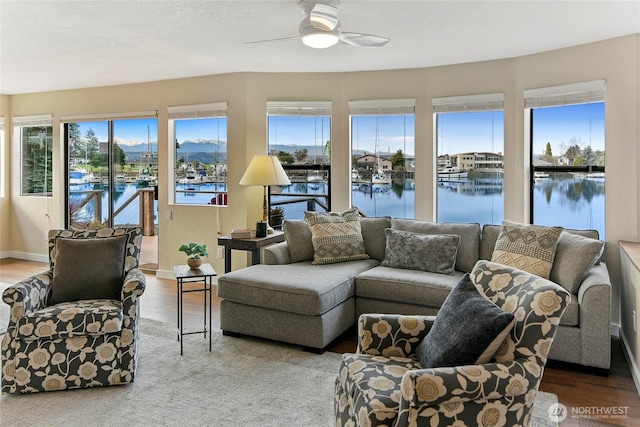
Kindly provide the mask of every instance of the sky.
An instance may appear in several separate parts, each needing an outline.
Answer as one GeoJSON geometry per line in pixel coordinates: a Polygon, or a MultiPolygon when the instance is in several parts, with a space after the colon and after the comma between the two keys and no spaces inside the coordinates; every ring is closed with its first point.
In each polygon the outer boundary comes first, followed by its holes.
{"type": "MultiPolygon", "coordinates": [[[[560,155],[568,148],[572,139],[578,140],[582,148],[590,144],[594,150],[604,150],[604,103],[597,103],[534,109],[534,154],[543,154],[547,143],[551,143],[553,155],[560,155]]],[[[437,154],[453,154],[463,152],[483,151],[504,152],[504,112],[445,113],[438,115],[437,132],[437,154]]],[[[400,116],[357,116],[352,118],[352,149],[387,154],[402,150],[407,155],[414,155],[415,116],[410,115],[400,116]]],[[[323,145],[330,137],[330,117],[271,116],[268,121],[269,143],[281,145],[323,145]]],[[[226,118],[216,119],[180,120],[177,129],[178,142],[201,139],[226,140],[226,118]]],[[[157,121],[154,117],[146,119],[117,120],[114,125],[114,136],[123,143],[131,145],[147,142],[149,136],[152,143],[157,141],[157,121]]],[[[107,141],[107,122],[80,122],[80,132],[83,137],[88,128],[92,128],[100,141],[107,141]]]]}

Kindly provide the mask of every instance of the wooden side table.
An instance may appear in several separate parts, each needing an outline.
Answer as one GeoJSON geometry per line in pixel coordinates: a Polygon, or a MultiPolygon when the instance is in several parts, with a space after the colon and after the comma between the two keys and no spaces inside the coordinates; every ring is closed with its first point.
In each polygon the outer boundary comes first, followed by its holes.
{"type": "Polygon", "coordinates": [[[198,269],[192,269],[187,265],[181,265],[173,266],[173,271],[177,281],[177,309],[178,307],[177,315],[178,339],[180,342],[180,354],[183,354],[183,335],[204,333],[205,337],[209,334],[209,352],[212,348],[212,291],[213,277],[218,275],[210,264],[206,263],[201,265],[198,269]],[[204,318],[204,325],[202,330],[184,332],[183,325],[183,294],[191,292],[203,292],[204,318]],[[202,287],[185,290],[183,285],[192,283],[202,283],[202,287]],[[209,317],[207,327],[207,292],[209,297],[208,299],[209,317]]]}
{"type": "Polygon", "coordinates": [[[252,254],[252,265],[259,264],[260,262],[260,248],[272,244],[282,242],[285,240],[284,232],[275,230],[273,234],[268,234],[267,237],[258,238],[236,239],[232,239],[231,236],[222,236],[218,238],[218,245],[225,247],[225,273],[231,272],[231,250],[239,250],[250,251],[252,254]]]}

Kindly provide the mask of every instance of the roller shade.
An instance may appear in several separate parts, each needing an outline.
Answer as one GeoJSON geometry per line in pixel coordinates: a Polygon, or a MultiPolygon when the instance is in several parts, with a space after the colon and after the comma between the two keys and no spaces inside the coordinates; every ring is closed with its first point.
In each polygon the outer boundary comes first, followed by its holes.
{"type": "Polygon", "coordinates": [[[432,98],[433,111],[435,113],[464,112],[496,111],[504,109],[504,93],[492,93],[490,94],[485,94],[461,96],[432,98]]]}
{"type": "Polygon", "coordinates": [[[150,110],[148,111],[114,113],[96,114],[72,115],[64,115],[60,117],[60,122],[63,123],[90,122],[129,119],[157,117],[157,110],[150,110]]]}
{"type": "Polygon", "coordinates": [[[379,100],[359,100],[349,101],[349,111],[350,115],[362,116],[365,115],[410,115],[415,114],[415,99],[383,99],[379,100]]]}
{"type": "Polygon", "coordinates": [[[529,89],[524,91],[524,96],[525,108],[537,108],[557,106],[581,104],[604,101],[606,84],[605,80],[597,80],[591,81],[543,88],[529,89]]]}
{"type": "Polygon", "coordinates": [[[22,127],[39,126],[48,126],[52,125],[53,120],[53,116],[50,114],[44,114],[46,115],[20,116],[13,117],[13,125],[22,127]]]}
{"type": "Polygon", "coordinates": [[[220,102],[214,103],[167,107],[168,115],[169,119],[189,119],[204,118],[225,117],[227,114],[227,102],[220,102]]]}
{"type": "Polygon", "coordinates": [[[267,101],[267,116],[324,116],[331,117],[332,102],[330,101],[267,101]]]}

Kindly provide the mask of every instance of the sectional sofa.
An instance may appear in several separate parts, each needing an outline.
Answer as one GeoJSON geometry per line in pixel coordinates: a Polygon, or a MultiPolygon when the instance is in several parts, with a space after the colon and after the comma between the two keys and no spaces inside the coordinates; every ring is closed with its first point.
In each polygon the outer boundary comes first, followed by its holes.
{"type": "MultiPolygon", "coordinates": [[[[375,313],[435,315],[451,290],[465,273],[471,271],[478,260],[491,260],[501,226],[472,223],[439,223],[385,217],[361,218],[360,223],[367,259],[323,265],[313,265],[314,250],[310,228],[304,220],[284,221],[285,242],[263,249],[263,263],[219,276],[217,293],[221,300],[221,328],[226,335],[250,335],[300,345],[311,350],[320,351],[355,324],[360,314],[375,313]],[[382,266],[387,246],[386,229],[430,235],[459,236],[454,271],[444,274],[413,269],[382,266]]],[[[601,250],[595,265],[585,264],[586,245],[593,245],[599,237],[596,230],[564,230],[558,240],[550,279],[564,287],[572,294],[571,302],[561,319],[549,358],[607,370],[610,366],[610,311],[611,283],[605,263],[600,260],[601,250]]]]}

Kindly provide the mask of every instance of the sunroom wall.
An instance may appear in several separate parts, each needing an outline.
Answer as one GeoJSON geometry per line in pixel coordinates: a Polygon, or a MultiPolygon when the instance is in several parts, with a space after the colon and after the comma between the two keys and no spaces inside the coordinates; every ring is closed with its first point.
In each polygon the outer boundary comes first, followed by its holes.
{"type": "MultiPolygon", "coordinates": [[[[332,102],[332,179],[333,210],[341,210],[350,207],[350,153],[348,104],[349,100],[416,98],[416,218],[428,220],[435,218],[435,184],[436,150],[433,138],[432,98],[501,92],[505,94],[504,118],[505,126],[505,219],[525,222],[529,217],[528,148],[524,142],[523,90],[598,79],[606,79],[606,146],[608,167],[606,185],[606,254],[614,286],[614,322],[618,322],[620,272],[617,245],[618,239],[639,240],[638,199],[640,195],[637,172],[638,150],[638,88],[639,34],[610,40],[511,59],[417,69],[342,73],[241,73],[116,86],[19,95],[3,98],[3,106],[9,105],[12,116],[52,113],[54,118],[54,198],[19,197],[15,192],[8,203],[2,201],[2,253],[25,258],[46,259],[46,233],[49,228],[64,226],[64,167],[59,119],[64,115],[121,113],[131,111],[157,110],[159,127],[159,276],[169,276],[172,264],[183,263],[183,256],[176,248],[185,241],[198,240],[212,248],[217,246],[217,233],[228,233],[232,228],[252,226],[261,216],[261,188],[241,187],[238,183],[253,154],[265,154],[267,145],[266,100],[324,100],[332,102]],[[169,184],[167,107],[228,101],[229,183],[229,207],[168,205],[169,184]],[[166,210],[172,210],[171,220],[167,219],[166,210]]],[[[234,256],[234,269],[247,265],[246,257],[234,256]]],[[[210,257],[214,267],[222,272],[224,261],[210,257]]],[[[14,168],[17,154],[11,153],[14,168]]]]}

